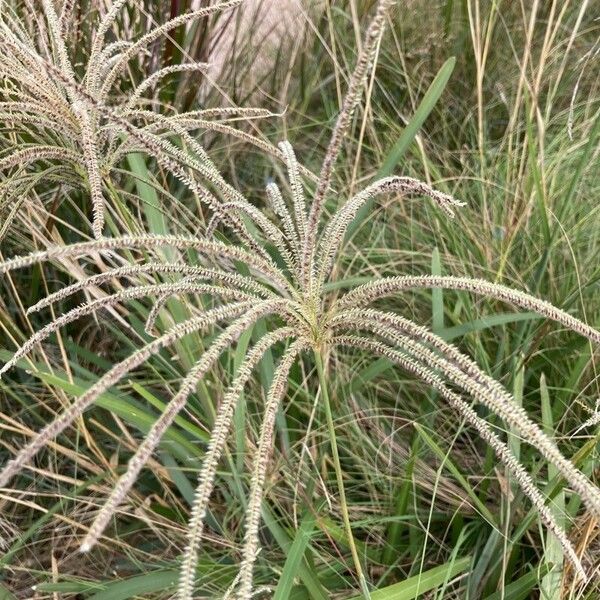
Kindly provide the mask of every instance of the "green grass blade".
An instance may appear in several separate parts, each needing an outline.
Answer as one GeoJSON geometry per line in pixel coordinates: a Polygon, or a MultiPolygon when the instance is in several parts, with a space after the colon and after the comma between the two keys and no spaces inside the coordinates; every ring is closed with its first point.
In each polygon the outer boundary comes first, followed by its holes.
{"type": "Polygon", "coordinates": [[[517,580],[505,586],[503,590],[495,592],[484,599],[486,600],[525,600],[531,597],[530,595],[541,577],[545,576],[550,571],[551,567],[547,564],[538,570],[532,571],[523,576],[517,580]]]}
{"type": "Polygon", "coordinates": [[[139,195],[143,202],[144,211],[148,224],[149,231],[156,234],[167,234],[169,230],[166,216],[161,208],[161,203],[157,193],[153,186],[148,183],[151,178],[143,155],[138,153],[128,155],[127,160],[130,168],[135,177],[135,186],[139,195]]]}
{"type": "MultiPolygon", "coordinates": [[[[302,583],[306,587],[310,600],[328,600],[328,595],[321,584],[315,571],[303,561],[299,561],[297,569],[297,574],[302,583]]],[[[292,549],[293,543],[288,534],[281,526],[265,502],[263,502],[262,509],[262,514],[263,520],[280,547],[288,555],[292,549]]]]}
{"type": "Polygon", "coordinates": [[[502,533],[497,529],[493,529],[487,538],[481,538],[481,547],[478,548],[475,554],[476,558],[472,569],[470,573],[467,588],[467,598],[480,598],[482,589],[485,585],[490,573],[494,573],[495,568],[501,559],[503,539],[502,533]]]}
{"type": "Polygon", "coordinates": [[[516,313],[502,313],[491,315],[455,326],[445,328],[437,332],[445,341],[451,341],[469,333],[482,331],[489,328],[499,326],[525,321],[528,321],[543,318],[535,313],[516,313]]]}
{"type": "MultiPolygon", "coordinates": [[[[597,149],[597,140],[600,135],[600,116],[597,112],[595,117],[592,121],[593,125],[589,133],[589,136],[583,152],[581,155],[573,172],[566,193],[561,201],[561,205],[557,213],[556,221],[559,223],[568,207],[570,206],[578,186],[582,180],[582,174],[586,166],[590,165],[592,155],[597,149]]],[[[559,233],[560,229],[556,224],[554,231],[555,235],[559,233]]]]}
{"type": "MultiPolygon", "coordinates": [[[[236,405],[233,418],[233,426],[235,441],[236,456],[235,461],[237,470],[241,473],[243,469],[244,458],[246,450],[246,434],[245,430],[246,422],[246,402],[243,390],[236,405]]],[[[248,330],[239,338],[233,359],[233,376],[236,376],[240,367],[246,356],[247,351],[253,335],[253,327],[248,330]]]]}
{"type": "Polygon", "coordinates": [[[0,600],[17,600],[16,596],[13,595],[4,585],[0,583],[0,600]]]}
{"type": "MultiPolygon", "coordinates": [[[[209,439],[208,433],[179,415],[174,422],[196,439],[208,443],[209,439]]],[[[132,388],[160,412],[162,413],[166,407],[166,403],[158,398],[148,390],[141,385],[135,382],[131,382],[132,388]]]]}
{"type": "MultiPolygon", "coordinates": [[[[376,174],[375,179],[391,175],[401,159],[414,140],[419,130],[437,103],[453,71],[456,61],[455,57],[450,57],[441,67],[421,101],[411,120],[406,126],[376,174]]],[[[350,239],[364,220],[372,212],[373,200],[363,205],[348,228],[346,235],[346,240],[350,239]]]]}
{"type": "MultiPolygon", "coordinates": [[[[404,480],[398,487],[395,493],[394,511],[394,515],[400,517],[407,514],[408,504],[413,485],[413,473],[417,457],[418,445],[418,441],[416,437],[412,443],[409,457],[405,467],[404,480]]],[[[400,519],[391,522],[388,528],[386,538],[386,544],[383,553],[382,560],[383,564],[391,566],[398,558],[402,536],[406,528],[406,522],[400,519]]]]}
{"type": "Polygon", "coordinates": [[[377,173],[376,178],[389,176],[393,171],[413,141],[419,130],[437,103],[446,86],[453,71],[456,63],[455,57],[449,57],[439,70],[420,103],[411,120],[407,125],[377,173]]]}
{"type": "Polygon", "coordinates": [[[551,243],[551,233],[548,215],[548,209],[546,195],[543,183],[543,175],[539,164],[537,142],[537,136],[531,119],[530,100],[528,94],[525,94],[526,106],[524,113],[526,120],[526,128],[527,136],[526,141],[529,159],[528,166],[530,170],[535,190],[535,198],[537,205],[546,247],[550,247],[551,243]]]}
{"type": "Polygon", "coordinates": [[[97,590],[98,584],[86,582],[68,581],[63,582],[58,582],[40,583],[35,586],[35,591],[45,593],[79,594],[97,590]]]}
{"type": "Polygon", "coordinates": [[[175,587],[180,573],[176,570],[153,572],[119,581],[110,583],[105,586],[105,589],[90,596],[87,600],[128,600],[132,598],[142,597],[146,594],[168,590],[175,587]]]}
{"type": "MultiPolygon", "coordinates": [[[[563,574],[562,569],[564,558],[562,547],[558,540],[552,533],[548,532],[546,536],[546,546],[543,558],[545,566],[558,565],[555,569],[548,568],[548,573],[543,577],[540,586],[541,597],[545,600],[560,600],[561,596],[563,574]]],[[[553,413],[548,388],[543,373],[540,379],[540,392],[542,419],[544,431],[550,438],[554,438],[554,424],[553,413]]],[[[550,509],[559,525],[565,528],[565,492],[561,490],[550,505],[550,509]]],[[[550,480],[554,478],[559,474],[556,468],[552,463],[548,463],[548,476],[550,480]]]]}
{"type": "MultiPolygon", "coordinates": [[[[105,393],[96,400],[95,404],[117,415],[144,433],[148,432],[156,420],[156,416],[148,413],[131,400],[122,398],[105,393]]],[[[203,453],[196,445],[192,443],[172,426],[166,432],[162,442],[168,442],[169,450],[184,460],[189,461],[190,456],[199,456],[203,453]]],[[[81,382],[71,383],[59,376],[36,371],[35,375],[44,381],[71,394],[78,396],[82,394],[92,385],[81,382]]],[[[181,423],[179,416],[175,423],[181,423]]]]}
{"type": "MultiPolygon", "coordinates": [[[[431,288],[432,308],[432,331],[439,334],[444,328],[444,315],[443,292],[442,288],[431,288]]],[[[431,274],[434,276],[442,276],[441,260],[439,250],[436,246],[432,254],[431,265],[431,274]]]]}
{"type": "MultiPolygon", "coordinates": [[[[469,566],[471,562],[471,557],[467,556],[441,566],[435,567],[429,570],[409,578],[402,582],[397,583],[376,591],[371,592],[372,600],[412,600],[427,592],[433,590],[439,586],[444,584],[448,579],[455,577],[466,570],[469,566]]],[[[353,600],[361,600],[361,596],[357,596],[350,599],[353,600]]]]}
{"type": "Polygon", "coordinates": [[[315,523],[315,518],[311,510],[307,510],[304,516],[291,546],[287,554],[287,558],[272,600],[287,600],[291,592],[296,577],[308,545],[313,534],[315,523]]]}

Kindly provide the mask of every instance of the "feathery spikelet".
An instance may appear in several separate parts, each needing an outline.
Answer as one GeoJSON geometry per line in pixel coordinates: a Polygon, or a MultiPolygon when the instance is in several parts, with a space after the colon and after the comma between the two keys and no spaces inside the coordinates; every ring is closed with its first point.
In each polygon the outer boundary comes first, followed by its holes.
{"type": "Polygon", "coordinates": [[[276,414],[285,394],[287,387],[288,374],[299,353],[307,346],[307,340],[299,339],[290,346],[283,356],[280,363],[275,371],[266,402],[263,420],[260,431],[260,437],[254,460],[251,482],[250,496],[246,513],[245,535],[240,572],[240,581],[239,598],[250,598],[252,594],[252,576],[254,563],[257,555],[259,542],[258,531],[260,516],[260,508],[269,460],[273,447],[273,439],[276,414]]]}
{"type": "Polygon", "coordinates": [[[383,297],[405,290],[423,288],[442,288],[452,290],[460,290],[491,297],[537,313],[566,327],[589,339],[593,342],[600,344],[600,332],[546,301],[539,299],[524,292],[480,279],[446,276],[422,276],[416,277],[401,276],[380,279],[358,287],[347,294],[340,302],[341,307],[361,306],[383,297]]]}
{"type": "Polygon", "coordinates": [[[521,433],[524,439],[533,446],[558,469],[580,495],[592,513],[600,519],[600,489],[594,485],[561,454],[553,442],[528,416],[522,407],[516,403],[497,381],[485,374],[474,362],[434,334],[414,325],[408,320],[397,315],[366,309],[361,311],[341,313],[336,319],[334,326],[367,328],[371,332],[390,341],[400,348],[408,350],[424,363],[440,371],[455,384],[481,403],[503,418],[509,425],[521,433]],[[424,346],[421,342],[427,342],[446,355],[441,357],[424,346]],[[418,340],[416,341],[400,333],[405,331],[418,340]]]}
{"type": "Polygon", "coordinates": [[[315,242],[326,195],[330,185],[335,163],[341,149],[342,143],[349,130],[353,115],[359,103],[376,50],[378,40],[384,31],[387,15],[396,0],[380,0],[377,5],[376,12],[366,32],[358,59],[350,79],[349,85],[344,98],[342,107],[332,134],[322,165],[313,202],[310,209],[306,230],[306,237],[303,248],[303,262],[304,272],[308,273],[315,249],[315,242]]]}
{"type": "Polygon", "coordinates": [[[195,496],[188,531],[188,544],[185,552],[180,581],[179,594],[181,598],[193,598],[193,591],[198,550],[202,535],[208,503],[213,487],[217,466],[227,439],[227,435],[230,427],[235,405],[258,363],[268,349],[281,340],[294,336],[294,330],[290,328],[281,328],[261,338],[253,347],[240,367],[236,378],[231,385],[221,405],[211,436],[195,496]]]}

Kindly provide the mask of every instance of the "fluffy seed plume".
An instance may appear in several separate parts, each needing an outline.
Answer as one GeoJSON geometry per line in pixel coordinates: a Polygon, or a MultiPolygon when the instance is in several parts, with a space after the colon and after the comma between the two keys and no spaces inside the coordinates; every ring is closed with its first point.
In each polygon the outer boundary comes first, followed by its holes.
{"type": "MultiPolygon", "coordinates": [[[[128,67],[152,44],[160,40],[176,27],[232,9],[241,4],[242,0],[229,0],[188,12],[153,28],[136,40],[123,40],[107,43],[107,34],[117,19],[122,18],[126,0],[117,0],[97,23],[87,23],[95,32],[77,30],[85,42],[92,38],[85,65],[76,64],[70,54],[67,27],[73,3],[64,3],[59,17],[52,0],[41,0],[42,11],[26,5],[20,10],[0,10],[0,52],[3,56],[0,73],[5,84],[0,91],[0,119],[12,124],[15,143],[0,160],[0,175],[8,181],[37,181],[39,173],[48,173],[48,164],[62,166],[62,181],[68,179],[89,192],[93,235],[97,240],[102,236],[110,188],[114,192],[124,182],[118,174],[123,157],[134,151],[149,152],[167,170],[173,165],[164,149],[154,143],[155,131],[145,131],[146,125],[160,123],[160,134],[177,137],[182,130],[212,128],[210,117],[235,114],[257,118],[273,115],[264,109],[241,109],[230,107],[165,116],[155,112],[138,110],[146,95],[166,77],[177,72],[200,72],[206,69],[205,63],[188,63],[164,67],[146,76],[134,89],[130,96],[124,98],[119,86],[122,78],[130,77],[128,67]],[[115,119],[122,124],[118,136],[114,133],[115,119]],[[26,23],[36,28],[32,35],[28,34],[26,23]],[[36,15],[36,19],[29,19],[32,10],[36,15]],[[138,146],[132,147],[132,134],[138,146]]],[[[265,141],[221,122],[220,127],[279,157],[281,153],[265,141]]],[[[0,210],[3,237],[18,214],[17,210],[0,210]]],[[[176,162],[175,176],[182,177],[181,165],[176,162]]],[[[201,184],[193,178],[191,185],[200,190],[201,184]]]]}

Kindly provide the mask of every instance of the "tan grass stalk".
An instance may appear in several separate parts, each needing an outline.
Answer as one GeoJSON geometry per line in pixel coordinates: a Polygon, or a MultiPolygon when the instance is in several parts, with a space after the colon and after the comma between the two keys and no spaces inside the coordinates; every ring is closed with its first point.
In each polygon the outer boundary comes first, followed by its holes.
{"type": "Polygon", "coordinates": [[[143,150],[156,158],[159,164],[187,186],[190,190],[196,194],[199,200],[207,204],[223,222],[227,223],[238,236],[247,243],[253,251],[259,254],[266,260],[270,260],[268,253],[251,237],[243,223],[236,214],[223,209],[222,204],[203,186],[187,175],[182,165],[187,165],[201,174],[206,180],[217,188],[227,197],[251,206],[247,199],[225,181],[202,147],[194,140],[184,128],[174,122],[171,123],[171,129],[185,140],[201,158],[200,162],[182,151],[169,141],[146,131],[136,129],[127,121],[118,117],[109,117],[141,145],[143,150]]]}
{"type": "Polygon", "coordinates": [[[106,69],[106,63],[112,59],[116,58],[114,55],[121,53],[122,51],[131,46],[133,42],[126,40],[119,40],[106,45],[103,49],[98,60],[100,65],[101,69],[106,69]]]}

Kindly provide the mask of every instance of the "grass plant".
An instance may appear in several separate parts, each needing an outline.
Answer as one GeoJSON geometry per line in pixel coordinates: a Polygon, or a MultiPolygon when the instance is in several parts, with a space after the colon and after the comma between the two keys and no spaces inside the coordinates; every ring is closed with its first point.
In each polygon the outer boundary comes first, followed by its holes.
{"type": "Polygon", "coordinates": [[[304,17],[309,25],[288,57],[283,40],[273,68],[246,97],[290,95],[286,111],[243,106],[178,108],[164,77],[179,76],[181,86],[207,67],[198,60],[196,19],[244,8],[238,0],[172,13],[132,41],[111,40],[120,28],[131,36],[135,18],[124,0],[101,11],[92,32],[76,32],[75,3],[45,1],[32,13],[30,3],[2,3],[4,157],[0,161],[3,174],[2,273],[2,428],[10,434],[0,478],[2,500],[26,526],[19,542],[9,514],[2,567],[9,573],[7,595],[34,576],[36,593],[93,598],[176,597],[283,598],[461,598],[592,597],[598,592],[597,531],[600,509],[597,475],[597,379],[594,361],[600,339],[598,323],[597,210],[581,203],[599,187],[590,164],[597,163],[598,111],[593,76],[566,80],[573,54],[583,70],[596,48],[587,3],[530,7],[521,13],[499,4],[444,2],[436,17],[416,30],[432,29],[429,75],[415,83],[410,66],[424,59],[406,43],[414,26],[396,27],[409,7],[383,0],[368,8],[332,6],[304,17]],[[36,573],[18,558],[51,521],[66,527],[75,566],[57,570],[56,558],[36,573]],[[168,56],[181,58],[134,83],[145,63],[139,52],[165,36],[168,56]],[[248,120],[275,115],[264,131],[282,119],[284,140],[274,147],[248,120]],[[132,577],[109,581],[100,564],[114,565],[116,555],[132,577]],[[75,60],[70,42],[76,34],[90,43],[85,62],[75,60]],[[330,54],[331,74],[305,60],[316,53],[330,54]],[[398,90],[412,108],[410,119],[393,99],[398,90]],[[491,68],[499,71],[494,97],[487,87],[491,68]],[[454,54],[469,49],[471,59],[448,60],[450,44],[454,54]],[[405,201],[408,196],[429,198],[432,208],[405,201]],[[42,201],[43,211],[33,217],[26,203],[42,201]],[[495,309],[490,316],[479,312],[484,297],[495,309]],[[89,199],[92,240],[84,237],[89,199]],[[503,79],[502,60],[517,67],[503,79]],[[63,191],[79,188],[63,207],[63,191]],[[232,115],[251,129],[230,126],[232,115]],[[525,312],[502,312],[505,303],[525,312]],[[474,80],[472,94],[460,85],[474,80]],[[452,81],[459,93],[447,98],[452,81]]]}

